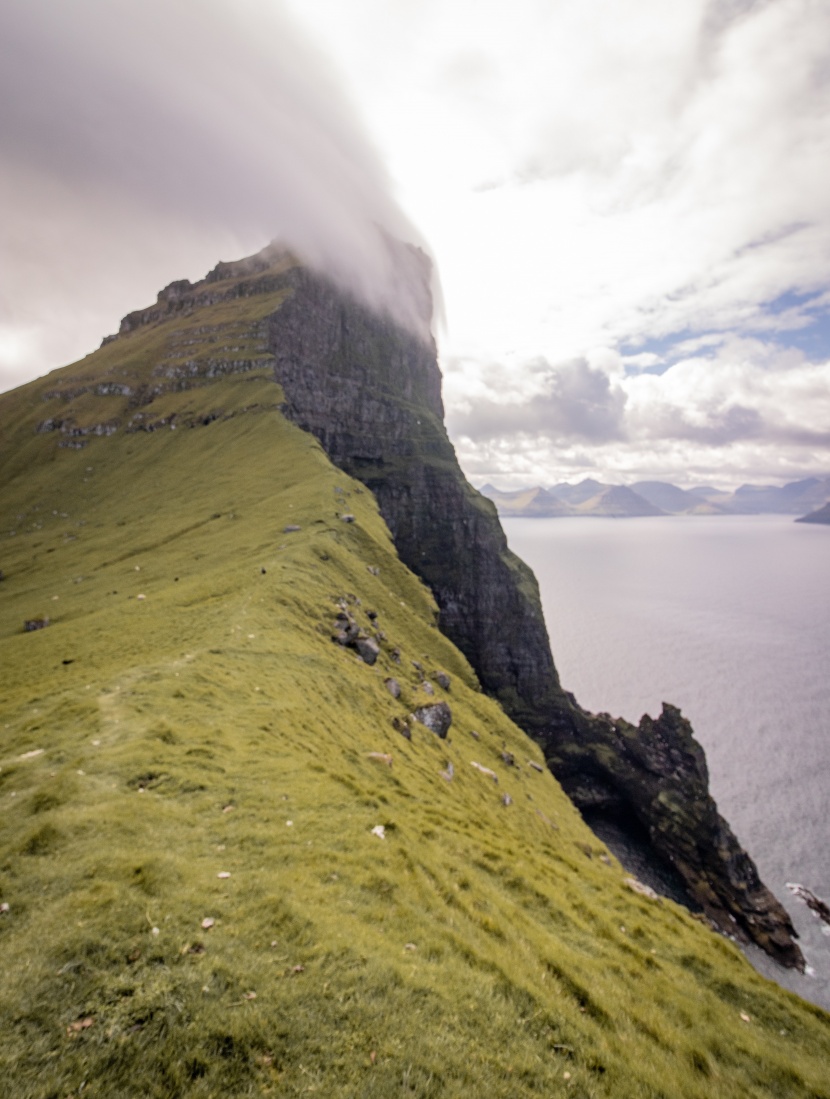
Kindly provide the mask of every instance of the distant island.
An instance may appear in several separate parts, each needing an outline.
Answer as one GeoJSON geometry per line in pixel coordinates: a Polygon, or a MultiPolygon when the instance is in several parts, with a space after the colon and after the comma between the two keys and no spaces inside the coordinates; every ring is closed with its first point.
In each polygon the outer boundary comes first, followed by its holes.
{"type": "Polygon", "coordinates": [[[580,516],[622,518],[676,515],[729,515],[780,514],[800,516],[798,521],[830,524],[830,475],[791,482],[782,486],[744,484],[732,493],[709,486],[699,486],[687,490],[664,481],[639,481],[629,486],[608,484],[589,478],[577,484],[561,483],[548,487],[538,486],[503,492],[488,483],[480,489],[481,493],[493,501],[501,516],[547,518],[580,516]]]}
{"type": "Polygon", "coordinates": [[[830,525],[830,501],[818,509],[796,520],[797,522],[830,525]]]}

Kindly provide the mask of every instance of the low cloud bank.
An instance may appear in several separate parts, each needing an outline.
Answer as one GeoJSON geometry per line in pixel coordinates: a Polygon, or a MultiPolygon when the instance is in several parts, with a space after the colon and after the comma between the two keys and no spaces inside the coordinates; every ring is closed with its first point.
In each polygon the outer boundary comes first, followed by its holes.
{"type": "Polygon", "coordinates": [[[486,375],[495,389],[481,388],[472,396],[464,394],[463,368],[449,369],[447,377],[448,422],[466,469],[477,481],[497,477],[501,484],[551,483],[561,478],[603,474],[610,481],[662,476],[688,485],[709,477],[732,483],[760,478],[789,479],[830,469],[830,362],[811,362],[801,352],[754,339],[727,338],[711,353],[685,357],[660,373],[624,373],[622,359],[609,350],[591,360],[525,368],[537,378],[538,390],[509,405],[497,393],[501,371],[491,365],[486,375]]]}

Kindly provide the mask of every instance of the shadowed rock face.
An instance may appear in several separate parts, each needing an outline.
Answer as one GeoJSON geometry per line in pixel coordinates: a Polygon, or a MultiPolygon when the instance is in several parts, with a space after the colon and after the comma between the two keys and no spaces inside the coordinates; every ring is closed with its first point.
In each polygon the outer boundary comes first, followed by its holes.
{"type": "MultiPolygon", "coordinates": [[[[320,277],[288,260],[276,271],[267,253],[224,269],[244,276],[235,292],[243,296],[285,288],[287,300],[263,322],[267,347],[274,359],[275,379],[284,387],[286,416],[317,437],[333,461],[373,490],[402,559],[432,588],[440,609],[440,627],[468,657],[486,691],[498,698],[513,719],[540,742],[552,769],[580,809],[634,824],[646,834],[655,857],[679,875],[691,900],[723,931],[759,945],[785,966],[804,968],[788,914],[758,878],[757,870],[710,798],[704,754],[678,710],[667,705],[657,720],[645,716],[638,726],[585,712],[561,686],[550,651],[535,576],[508,548],[493,505],[466,482],[444,428],[440,376],[434,346],[363,308],[320,277]]],[[[180,295],[153,307],[151,316],[130,315],[130,325],[154,322],[157,312],[180,308],[180,295]]],[[[213,292],[209,279],[187,290],[188,297],[213,292]]]]}

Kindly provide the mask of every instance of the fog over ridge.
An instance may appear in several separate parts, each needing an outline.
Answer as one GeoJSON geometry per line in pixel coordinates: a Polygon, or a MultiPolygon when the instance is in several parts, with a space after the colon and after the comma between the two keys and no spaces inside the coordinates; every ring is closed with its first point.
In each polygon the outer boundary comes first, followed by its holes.
{"type": "Polygon", "coordinates": [[[418,242],[419,236],[396,203],[387,174],[327,61],[301,36],[281,4],[262,0],[200,0],[198,7],[185,0],[4,0],[0,23],[0,201],[13,214],[0,229],[0,389],[86,353],[128,311],[147,303],[164,284],[177,277],[201,278],[219,259],[239,258],[276,238],[372,306],[388,310],[403,323],[416,324],[424,306],[412,292],[389,237],[418,242]]]}

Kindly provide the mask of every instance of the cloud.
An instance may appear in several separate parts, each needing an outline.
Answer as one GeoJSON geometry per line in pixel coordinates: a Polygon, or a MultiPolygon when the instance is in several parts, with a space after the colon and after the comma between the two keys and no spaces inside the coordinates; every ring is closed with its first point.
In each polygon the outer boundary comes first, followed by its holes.
{"type": "MultiPolygon", "coordinates": [[[[619,373],[612,354],[593,355],[593,366],[584,360],[553,366],[545,364],[543,389],[509,405],[493,391],[479,390],[473,398],[450,403],[449,426],[466,467],[481,482],[495,478],[502,484],[546,483],[589,473],[612,481],[661,476],[688,484],[708,477],[740,483],[748,473],[786,479],[830,470],[830,361],[812,363],[800,351],[760,340],[730,336],[717,343],[698,343],[696,355],[683,357],[659,373],[619,373]]],[[[501,374],[491,363],[486,374],[498,387],[501,374]]],[[[450,374],[447,379],[451,393],[456,375],[450,374]]]]}
{"type": "Polygon", "coordinates": [[[621,438],[626,395],[604,370],[593,367],[587,360],[578,360],[552,367],[542,359],[527,365],[530,372],[540,376],[541,390],[522,402],[508,401],[493,394],[466,401],[466,411],[454,410],[448,417],[450,432],[472,441],[489,441],[517,436],[542,437],[552,440],[578,440],[598,443],[621,438]]]}
{"type": "Polygon", "coordinates": [[[386,172],[326,59],[310,46],[275,0],[117,0],[4,0],[0,16],[0,196],[5,214],[0,231],[0,346],[12,377],[22,366],[51,367],[59,348],[80,353],[173,277],[203,275],[220,257],[231,258],[280,237],[311,263],[328,271],[366,300],[408,318],[417,307],[394,285],[394,261],[380,229],[411,240],[417,235],[395,202],[386,172]],[[29,356],[20,352],[28,334],[29,356]]]}

